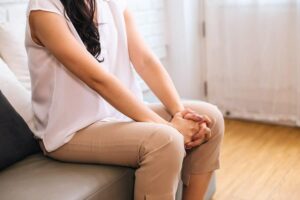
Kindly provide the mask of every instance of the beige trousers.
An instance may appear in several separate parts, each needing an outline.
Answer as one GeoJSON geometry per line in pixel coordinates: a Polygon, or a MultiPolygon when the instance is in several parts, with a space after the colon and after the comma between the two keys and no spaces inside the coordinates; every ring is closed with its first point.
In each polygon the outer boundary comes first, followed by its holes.
{"type": "MultiPolygon", "coordinates": [[[[197,101],[184,101],[184,106],[191,108],[200,114],[205,114],[212,119],[212,138],[207,142],[193,149],[189,150],[184,150],[184,138],[177,130],[167,125],[143,122],[97,122],[83,129],[79,130],[69,142],[56,150],[52,152],[46,152],[41,141],[40,143],[44,151],[44,154],[55,159],[69,162],[92,163],[118,165],[132,167],[136,168],[135,177],[135,200],[142,200],[146,199],[153,200],[174,200],[178,184],[180,178],[182,178],[184,184],[188,186],[190,175],[214,171],[219,168],[219,161],[220,145],[223,137],[224,129],[224,121],[221,113],[216,106],[205,102],[197,101]]],[[[149,104],[150,108],[152,109],[162,117],[170,122],[171,116],[162,104],[149,104]]]]}

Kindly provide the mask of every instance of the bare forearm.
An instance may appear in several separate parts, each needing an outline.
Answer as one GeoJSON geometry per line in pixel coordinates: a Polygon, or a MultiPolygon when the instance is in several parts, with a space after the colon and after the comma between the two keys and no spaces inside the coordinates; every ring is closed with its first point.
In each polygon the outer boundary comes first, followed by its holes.
{"type": "Polygon", "coordinates": [[[144,80],[157,97],[158,97],[172,115],[183,110],[184,108],[180,100],[180,98],[176,89],[169,75],[162,65],[159,60],[154,57],[148,61],[139,73],[144,80]]]}
{"type": "Polygon", "coordinates": [[[151,122],[158,123],[167,124],[167,122],[154,112],[150,109],[142,102],[139,100],[125,87],[113,76],[109,76],[107,81],[101,83],[95,82],[91,85],[93,89],[99,93],[102,97],[118,110],[127,116],[131,118],[136,121],[145,122],[151,122]]]}
{"type": "Polygon", "coordinates": [[[179,111],[183,110],[183,105],[181,104],[179,96],[170,77],[160,62],[152,52],[150,48],[149,48],[141,35],[138,30],[133,17],[130,11],[126,10],[124,13],[124,17],[126,24],[127,35],[129,51],[130,58],[135,68],[139,74],[145,81],[155,94],[167,108],[172,115],[179,111]]]}

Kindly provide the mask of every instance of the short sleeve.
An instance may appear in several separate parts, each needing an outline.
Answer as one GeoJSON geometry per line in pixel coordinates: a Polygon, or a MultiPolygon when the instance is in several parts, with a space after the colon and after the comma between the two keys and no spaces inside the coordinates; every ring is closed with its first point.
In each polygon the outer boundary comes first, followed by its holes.
{"type": "Polygon", "coordinates": [[[56,0],[30,0],[28,6],[26,14],[27,16],[28,17],[31,11],[38,10],[46,11],[55,13],[63,16],[64,10],[63,6],[60,1],[56,0]]]}

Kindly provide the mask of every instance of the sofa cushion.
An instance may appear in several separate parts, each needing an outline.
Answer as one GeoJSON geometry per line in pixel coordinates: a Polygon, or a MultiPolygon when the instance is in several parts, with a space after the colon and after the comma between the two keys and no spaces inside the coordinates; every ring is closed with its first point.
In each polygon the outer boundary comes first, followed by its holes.
{"type": "Polygon", "coordinates": [[[0,23],[0,55],[7,64],[12,71],[23,86],[29,91],[31,90],[31,86],[30,75],[28,67],[28,62],[27,55],[24,42],[25,42],[25,23],[0,23]]]}
{"type": "Polygon", "coordinates": [[[41,154],[37,154],[31,156],[20,162],[8,168],[4,171],[0,173],[0,199],[20,200],[18,199],[27,200],[81,200],[85,199],[90,200],[133,200],[134,170],[130,168],[104,165],[78,164],[66,163],[58,161],[45,157],[41,154]]]}
{"type": "Polygon", "coordinates": [[[34,121],[34,117],[32,109],[31,99],[31,95],[30,91],[26,90],[22,84],[18,81],[16,77],[9,68],[6,63],[5,64],[1,58],[0,59],[0,89],[14,108],[22,117],[31,129],[33,129],[34,121]]]}
{"type": "Polygon", "coordinates": [[[5,168],[26,157],[27,156],[40,151],[39,145],[35,139],[34,140],[33,134],[27,125],[19,114],[15,111],[1,91],[0,92],[0,170],[5,168]]]}

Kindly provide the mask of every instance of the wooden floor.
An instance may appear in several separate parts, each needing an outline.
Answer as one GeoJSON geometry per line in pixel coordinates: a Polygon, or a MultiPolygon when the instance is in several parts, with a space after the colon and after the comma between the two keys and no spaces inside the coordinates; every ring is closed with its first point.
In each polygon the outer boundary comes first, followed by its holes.
{"type": "Polygon", "coordinates": [[[226,120],[226,132],[221,157],[221,169],[217,173],[217,191],[213,199],[216,200],[300,200],[300,129],[296,128],[263,124],[251,122],[232,120],[226,120]]]}

